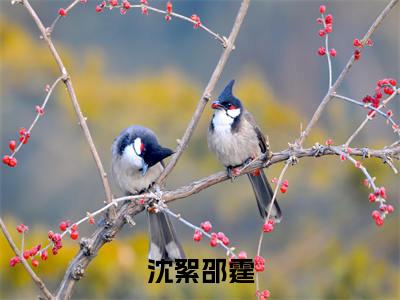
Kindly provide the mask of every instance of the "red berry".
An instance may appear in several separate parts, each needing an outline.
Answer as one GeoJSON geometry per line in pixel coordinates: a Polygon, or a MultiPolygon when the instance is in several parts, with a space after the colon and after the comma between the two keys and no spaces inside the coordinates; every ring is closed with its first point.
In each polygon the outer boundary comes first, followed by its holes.
{"type": "Polygon", "coordinates": [[[67,15],[67,11],[63,8],[60,8],[58,12],[59,15],[63,17],[65,17],[67,15]]]}
{"type": "Polygon", "coordinates": [[[262,292],[262,296],[266,299],[270,297],[270,291],[269,290],[265,290],[262,292]]]}
{"type": "Polygon", "coordinates": [[[218,232],[217,235],[217,239],[222,240],[223,238],[224,236],[225,238],[225,234],[222,232],[218,232]]]}
{"type": "Polygon", "coordinates": [[[123,8],[127,10],[131,8],[129,7],[131,7],[129,2],[127,1],[123,1],[123,8]]]}
{"type": "Polygon", "coordinates": [[[353,46],[358,47],[362,47],[362,45],[359,39],[355,38],[357,39],[354,39],[353,44],[353,46]]]}
{"type": "Polygon", "coordinates": [[[322,56],[326,54],[326,49],[324,47],[320,47],[317,52],[320,56],[322,56]]]}
{"type": "Polygon", "coordinates": [[[2,160],[4,164],[9,165],[11,157],[8,155],[4,155],[2,160]]]}
{"type": "Polygon", "coordinates": [[[70,235],[71,239],[76,240],[78,238],[79,234],[80,233],[76,230],[74,231],[72,231],[70,235]]]}
{"type": "Polygon", "coordinates": [[[367,46],[373,46],[373,41],[370,39],[368,39],[367,42],[367,46]]]}
{"type": "Polygon", "coordinates": [[[9,160],[8,166],[9,165],[11,167],[15,167],[17,165],[17,161],[15,157],[11,157],[9,160]]]}
{"type": "Polygon", "coordinates": [[[330,14],[326,16],[325,19],[325,23],[328,24],[332,24],[333,20],[333,18],[331,14],[330,14]]]}
{"type": "Polygon", "coordinates": [[[16,227],[18,228],[16,228],[19,233],[21,233],[27,231],[29,229],[25,224],[21,223],[21,224],[16,227]]]}
{"type": "Polygon", "coordinates": [[[387,116],[389,117],[393,116],[393,111],[392,110],[388,110],[386,113],[387,116]]]}
{"type": "Polygon", "coordinates": [[[222,243],[226,246],[228,246],[230,241],[228,237],[224,236],[222,239],[222,243]]]}
{"type": "Polygon", "coordinates": [[[325,143],[328,147],[329,146],[333,145],[333,140],[329,138],[329,140],[328,138],[325,143]]]}
{"type": "Polygon", "coordinates": [[[254,261],[255,264],[265,264],[265,259],[261,256],[257,256],[259,255],[255,256],[254,261]]]}
{"type": "Polygon", "coordinates": [[[321,37],[325,36],[326,33],[324,29],[323,31],[322,29],[318,31],[318,35],[321,37]]]}
{"type": "Polygon", "coordinates": [[[146,7],[142,7],[141,10],[143,15],[148,15],[148,9],[146,7]]]}
{"type": "Polygon", "coordinates": [[[9,263],[11,267],[13,267],[17,264],[20,263],[20,258],[17,256],[13,256],[15,257],[11,258],[9,263]]]}
{"type": "Polygon", "coordinates": [[[201,225],[200,225],[203,230],[208,233],[211,230],[212,226],[210,222],[208,221],[204,221],[206,222],[201,223],[201,225]]]}
{"type": "Polygon", "coordinates": [[[274,225],[268,222],[265,222],[263,226],[263,231],[267,233],[272,232],[274,229],[274,225]]]}
{"type": "Polygon", "coordinates": [[[165,18],[166,21],[168,22],[172,19],[170,15],[166,15],[165,18]]]}
{"type": "Polygon", "coordinates": [[[397,84],[396,80],[392,79],[389,79],[389,83],[393,86],[396,86],[397,84]]]}
{"type": "Polygon", "coordinates": [[[9,147],[11,151],[14,151],[16,147],[16,141],[15,140],[11,140],[9,143],[9,147]]]}
{"type": "Polygon", "coordinates": [[[384,199],[388,198],[387,197],[386,191],[385,187],[381,187],[379,190],[379,195],[384,199]]]}
{"type": "Polygon", "coordinates": [[[118,0],[109,0],[110,5],[113,6],[117,6],[118,4],[118,0]]]}
{"type": "Polygon", "coordinates": [[[93,216],[91,215],[89,215],[88,219],[88,223],[92,225],[95,223],[95,220],[93,216]]]}
{"type": "Polygon", "coordinates": [[[361,56],[361,54],[360,50],[356,49],[354,52],[354,56],[355,60],[359,60],[361,56]]]}
{"type": "Polygon", "coordinates": [[[263,272],[265,270],[265,266],[262,264],[255,264],[255,271],[258,272],[263,272]]]}
{"type": "Polygon", "coordinates": [[[73,231],[76,231],[78,228],[77,224],[73,224],[71,227],[72,232],[73,231]]]}
{"type": "Polygon", "coordinates": [[[372,217],[374,220],[382,218],[381,217],[381,216],[379,212],[380,211],[374,210],[372,213],[372,217]]]}
{"type": "Polygon", "coordinates": [[[54,235],[53,231],[49,231],[48,234],[48,238],[52,240],[54,235]]]}
{"type": "Polygon", "coordinates": [[[325,5],[321,5],[319,9],[319,12],[322,14],[324,14],[326,10],[326,6],[325,5]]]}
{"type": "Polygon", "coordinates": [[[26,260],[27,259],[30,257],[30,250],[26,250],[23,252],[23,256],[26,260]]]}
{"type": "Polygon", "coordinates": [[[41,116],[45,115],[44,114],[44,108],[43,108],[40,106],[36,106],[35,109],[37,113],[41,116]]]}
{"type": "Polygon", "coordinates": [[[213,239],[213,237],[210,241],[210,246],[212,247],[216,247],[218,243],[217,240],[218,239],[213,239]]]}
{"type": "Polygon", "coordinates": [[[45,250],[41,252],[41,259],[43,260],[47,260],[48,256],[48,254],[47,250],[45,250]]]}
{"type": "Polygon", "coordinates": [[[337,53],[335,49],[333,47],[332,50],[331,48],[329,52],[332,57],[335,57],[337,53]]]}
{"type": "Polygon", "coordinates": [[[96,12],[98,13],[102,11],[102,6],[101,8],[98,4],[95,9],[96,12]]]}
{"type": "Polygon", "coordinates": [[[286,193],[287,189],[287,186],[282,185],[280,188],[281,193],[286,193]]]}
{"type": "Polygon", "coordinates": [[[196,230],[193,236],[193,240],[198,242],[199,241],[202,239],[202,232],[198,230],[196,230]]]}
{"type": "Polygon", "coordinates": [[[169,0],[166,5],[166,10],[169,15],[172,11],[172,7],[173,7],[171,2],[169,0]]]}
{"type": "Polygon", "coordinates": [[[284,180],[282,183],[282,186],[288,187],[288,180],[284,180]]]}
{"type": "Polygon", "coordinates": [[[391,205],[387,205],[387,210],[386,208],[387,213],[391,213],[394,212],[394,207],[391,205]]]}
{"type": "Polygon", "coordinates": [[[323,22],[322,18],[317,18],[316,21],[318,24],[322,24],[323,22]]]}
{"type": "Polygon", "coordinates": [[[78,238],[79,234],[79,232],[77,231],[72,231],[70,234],[70,236],[72,240],[76,240],[78,238]]]}
{"type": "Polygon", "coordinates": [[[385,86],[383,91],[384,91],[385,94],[390,95],[394,93],[394,89],[392,87],[386,86],[385,86]]]}
{"type": "Polygon", "coordinates": [[[331,33],[332,31],[332,24],[327,24],[325,30],[326,33],[331,33]]]}
{"type": "Polygon", "coordinates": [[[384,224],[384,220],[382,218],[379,218],[375,219],[375,222],[377,226],[382,226],[384,224]]]}
{"type": "Polygon", "coordinates": [[[369,202],[375,202],[376,201],[376,197],[375,194],[371,193],[369,195],[369,202]]]}
{"type": "Polygon", "coordinates": [[[39,261],[35,259],[32,259],[31,263],[33,267],[37,267],[39,265],[39,261]]]}
{"type": "Polygon", "coordinates": [[[244,251],[240,251],[238,255],[238,258],[241,259],[246,259],[247,257],[247,253],[244,251]]]}
{"type": "Polygon", "coordinates": [[[67,221],[62,221],[59,226],[59,227],[61,231],[65,231],[68,227],[69,225],[67,221]]]}

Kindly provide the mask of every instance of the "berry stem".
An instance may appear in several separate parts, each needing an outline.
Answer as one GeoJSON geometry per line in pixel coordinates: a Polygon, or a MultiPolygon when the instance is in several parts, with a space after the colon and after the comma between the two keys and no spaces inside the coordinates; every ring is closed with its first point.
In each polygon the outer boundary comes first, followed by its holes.
{"type": "MultiPolygon", "coordinates": [[[[347,140],[344,145],[347,147],[365,126],[371,118],[368,115],[364,120],[354,132],[347,140]]],[[[395,91],[386,99],[379,105],[377,109],[379,110],[380,109],[383,107],[393,99],[394,99],[396,95],[400,92],[400,89],[395,89],[395,91]]]]}
{"type": "MultiPolygon", "coordinates": [[[[49,89],[41,107],[41,108],[45,109],[46,106],[54,89],[57,85],[63,78],[63,76],[59,76],[54,82],[49,89]]],[[[29,128],[26,132],[30,134],[38,121],[42,116],[40,112],[37,112],[35,119],[34,119],[29,128]]],[[[10,157],[15,157],[16,153],[21,149],[24,143],[21,140],[17,147],[13,152],[10,157]]]]}

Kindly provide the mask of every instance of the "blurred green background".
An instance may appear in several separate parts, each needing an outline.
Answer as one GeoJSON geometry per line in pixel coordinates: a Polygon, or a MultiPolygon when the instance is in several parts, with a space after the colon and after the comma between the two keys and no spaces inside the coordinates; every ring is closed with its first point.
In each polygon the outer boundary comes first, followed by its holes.
{"type": "MultiPolygon", "coordinates": [[[[96,14],[94,8],[99,2],[90,0],[87,4],[78,6],[58,24],[53,37],[70,72],[78,97],[104,164],[109,171],[111,141],[122,129],[132,124],[140,124],[154,129],[163,145],[174,149],[185,128],[221,53],[221,46],[204,32],[175,19],[166,24],[162,16],[151,13],[145,18],[136,10],[121,16],[117,10],[96,14]]],[[[317,159],[306,158],[288,171],[289,189],[280,199],[284,220],[271,235],[265,236],[263,254],[267,259],[266,270],[261,277],[261,287],[270,289],[273,297],[285,299],[400,299],[399,217],[397,211],[387,219],[383,228],[377,228],[369,216],[374,207],[368,201],[368,190],[363,186],[361,173],[347,162],[341,163],[336,156],[317,159]]],[[[253,1],[236,43],[237,49],[233,52],[214,93],[215,98],[229,79],[236,78],[235,92],[253,114],[270,141],[273,152],[282,150],[299,135],[300,124],[305,125],[325,93],[328,82],[326,59],[316,56],[316,49],[322,45],[316,22],[320,1],[253,1]]],[[[34,130],[29,144],[18,153],[18,168],[1,167],[1,213],[18,242],[15,225],[23,222],[31,227],[25,243],[28,247],[45,241],[48,229],[56,230],[61,219],[77,220],[100,207],[103,200],[103,190],[92,158],[63,85],[59,85],[47,108],[46,113],[34,130]]],[[[251,299],[255,291],[254,285],[148,284],[147,257],[148,238],[145,215],[139,215],[134,229],[126,227],[116,240],[102,249],[77,287],[75,299],[251,299]]],[[[8,153],[8,140],[17,138],[19,128],[29,125],[35,114],[34,108],[45,97],[44,86],[58,77],[58,70],[29,15],[21,6],[11,6],[10,1],[0,0],[1,154],[8,153]]],[[[226,232],[233,245],[254,256],[261,224],[250,185],[244,177],[211,188],[192,197],[172,203],[170,208],[196,224],[209,219],[216,230],[226,232]]],[[[362,57],[349,74],[339,93],[358,99],[373,91],[377,80],[386,77],[399,78],[400,41],[399,34],[400,8],[396,7],[374,35],[375,46],[363,52],[362,57]]],[[[334,17],[334,30],[329,42],[339,53],[333,60],[334,77],[340,72],[353,50],[352,40],[361,37],[388,1],[331,1],[325,3],[334,17]]],[[[207,149],[206,135],[211,109],[207,107],[188,149],[169,178],[166,188],[171,189],[223,169],[207,149]]],[[[308,147],[332,137],[337,144],[343,143],[365,117],[365,110],[337,101],[331,103],[307,142],[308,147]]],[[[174,9],[186,15],[198,14],[205,25],[227,36],[241,2],[235,1],[194,1],[173,1],[174,9]]],[[[38,292],[21,266],[7,267],[11,252],[2,235],[0,241],[0,299],[32,299],[38,292]]],[[[67,239],[59,254],[37,268],[38,274],[55,290],[69,261],[78,250],[78,244],[67,239]]],[[[353,146],[367,145],[378,148],[393,142],[395,137],[382,118],[375,118],[355,140],[353,146]]],[[[387,187],[390,202],[398,209],[400,194],[397,176],[379,161],[372,159],[365,163],[379,184],[387,187]]],[[[189,258],[224,257],[223,249],[211,249],[204,240],[200,245],[192,243],[192,231],[181,224],[175,223],[189,258]]],[[[68,1],[31,1],[44,23],[50,24],[60,7],[66,7],[68,1]]],[[[270,178],[278,176],[283,165],[276,165],[266,171],[270,178]]],[[[80,236],[90,235],[94,226],[83,225],[80,236]]],[[[398,100],[391,104],[397,121],[400,112],[398,100]]],[[[157,7],[164,8],[166,1],[150,1],[157,7]]],[[[114,194],[119,195],[118,189],[113,185],[114,194]]]]}

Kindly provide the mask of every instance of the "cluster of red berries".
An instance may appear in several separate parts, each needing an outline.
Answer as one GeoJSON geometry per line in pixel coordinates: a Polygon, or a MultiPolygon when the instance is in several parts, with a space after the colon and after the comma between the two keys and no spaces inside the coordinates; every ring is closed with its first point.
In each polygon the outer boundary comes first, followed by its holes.
{"type": "Polygon", "coordinates": [[[68,228],[70,231],[70,235],[71,239],[75,240],[79,237],[79,233],[77,229],[78,229],[77,224],[72,224],[74,225],[70,226],[70,221],[62,221],[59,226],[60,230],[63,232],[67,230],[68,228]]]}
{"type": "Polygon", "coordinates": [[[58,250],[62,248],[62,238],[61,234],[57,233],[54,233],[51,231],[48,232],[48,237],[53,243],[52,253],[53,255],[57,255],[58,254],[58,250]]]}
{"type": "MultiPolygon", "coordinates": [[[[230,241],[228,237],[222,232],[218,232],[218,233],[213,232],[211,235],[210,246],[215,248],[218,244],[218,240],[221,241],[223,245],[228,246],[230,241]]],[[[205,231],[204,232],[208,233],[211,231],[212,227],[211,223],[209,221],[205,221],[200,224],[201,229],[205,231]]],[[[202,234],[201,230],[195,230],[195,232],[193,236],[193,240],[199,242],[202,238],[202,234]]]]}
{"type": "MultiPolygon", "coordinates": [[[[23,144],[27,144],[31,135],[30,134],[25,128],[21,128],[19,132],[20,138],[19,136],[19,141],[23,144]]],[[[15,167],[17,164],[17,160],[15,157],[7,155],[4,155],[2,160],[4,164],[5,164],[11,167],[15,167]]],[[[17,145],[15,140],[11,140],[9,143],[9,148],[13,153],[15,150],[17,145]]]]}
{"type": "Polygon", "coordinates": [[[387,215],[394,212],[394,207],[391,205],[383,203],[387,198],[386,190],[385,187],[380,187],[375,190],[374,193],[370,193],[368,197],[369,201],[370,202],[374,203],[375,202],[380,202],[379,211],[375,209],[372,213],[372,218],[374,219],[377,226],[380,226],[384,224],[384,220],[386,216],[387,215]]]}
{"type": "MultiPolygon", "coordinates": [[[[360,41],[360,40],[356,38],[353,42],[353,46],[357,48],[354,51],[354,58],[355,60],[359,60],[361,56],[361,49],[363,48],[364,44],[364,43],[360,41]]],[[[373,46],[373,41],[370,39],[369,38],[365,44],[365,45],[369,46],[373,46]]]]}
{"type": "Polygon", "coordinates": [[[191,20],[195,22],[194,25],[194,27],[192,28],[196,29],[200,27],[201,26],[201,22],[200,17],[195,14],[193,14],[190,18],[191,20]]]}
{"type": "MultiPolygon", "coordinates": [[[[27,261],[30,257],[31,259],[31,263],[33,267],[37,267],[39,265],[39,261],[34,258],[39,252],[41,249],[41,244],[38,244],[30,249],[26,249],[26,250],[21,249],[22,253],[22,257],[27,261]]],[[[21,262],[21,257],[15,256],[11,258],[9,263],[11,267],[13,267],[17,264],[21,262]]],[[[21,234],[24,233],[30,229],[24,224],[21,224],[16,227],[17,232],[21,234]]],[[[44,250],[40,252],[42,260],[46,260],[48,256],[46,251],[44,248],[44,250]]]]}
{"type": "MultiPolygon", "coordinates": [[[[317,23],[322,25],[324,27],[318,31],[318,36],[323,37],[328,34],[332,32],[333,20],[333,18],[331,14],[329,14],[325,16],[324,15],[326,11],[326,7],[322,4],[319,9],[319,11],[321,14],[321,18],[317,18],[317,23]]],[[[323,56],[327,54],[327,49],[324,48],[326,47],[320,47],[317,52],[319,56],[323,56]]],[[[335,49],[331,48],[328,53],[333,57],[335,57],[337,53],[335,49]]]]}
{"type": "Polygon", "coordinates": [[[265,259],[261,256],[257,256],[259,255],[255,256],[254,261],[255,271],[258,272],[263,272],[265,269],[265,259]]]}
{"type": "Polygon", "coordinates": [[[256,293],[256,297],[260,300],[264,300],[270,297],[270,291],[268,290],[264,290],[262,291],[257,291],[256,293]]]}
{"type": "Polygon", "coordinates": [[[263,232],[268,233],[272,232],[274,230],[275,222],[273,219],[270,219],[266,221],[263,226],[263,232]]]}
{"type": "MultiPolygon", "coordinates": [[[[383,98],[383,94],[390,95],[392,95],[395,91],[396,93],[396,87],[397,83],[395,79],[385,79],[377,80],[377,84],[375,89],[374,96],[366,95],[362,100],[363,103],[372,105],[372,107],[377,108],[381,105],[381,102],[383,98]]],[[[368,117],[372,118],[376,115],[376,111],[372,110],[370,110],[368,114],[368,117]]],[[[388,111],[388,117],[392,117],[393,113],[392,111],[388,111]]]]}

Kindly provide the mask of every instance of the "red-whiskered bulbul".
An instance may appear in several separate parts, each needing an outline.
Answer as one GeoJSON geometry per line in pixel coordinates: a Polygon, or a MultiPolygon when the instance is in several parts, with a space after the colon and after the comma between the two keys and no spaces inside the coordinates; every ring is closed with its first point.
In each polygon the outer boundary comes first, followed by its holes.
{"type": "MultiPolygon", "coordinates": [[[[229,177],[232,177],[232,170],[243,165],[262,154],[269,156],[269,146],[263,134],[257,125],[254,118],[243,106],[240,100],[233,95],[232,90],[234,83],[233,79],[225,88],[216,101],[211,104],[214,111],[210,124],[208,132],[208,144],[211,151],[214,152],[218,159],[227,169],[229,177]]],[[[249,173],[248,176],[253,188],[261,217],[266,218],[273,195],[273,191],[262,169],[256,172],[249,173]]],[[[271,217],[278,223],[281,219],[281,211],[276,199],[272,210],[271,217]]]]}
{"type": "MultiPolygon", "coordinates": [[[[117,184],[126,195],[132,195],[141,193],[149,189],[162,172],[164,168],[162,160],[167,157],[173,154],[172,150],[162,147],[158,142],[156,136],[150,129],[140,126],[135,125],[129,127],[122,131],[112,144],[112,174],[117,184]]],[[[154,260],[171,260],[183,258],[185,257],[183,250],[177,238],[176,233],[168,216],[165,212],[160,211],[156,213],[149,211],[150,248],[148,258],[154,260]]]]}

